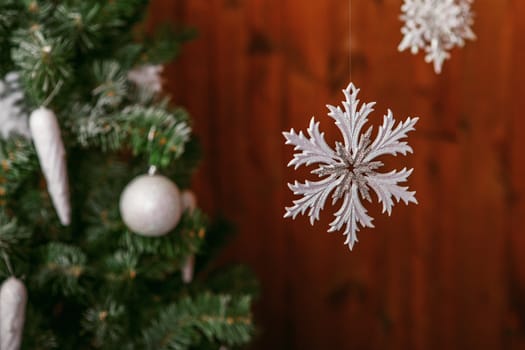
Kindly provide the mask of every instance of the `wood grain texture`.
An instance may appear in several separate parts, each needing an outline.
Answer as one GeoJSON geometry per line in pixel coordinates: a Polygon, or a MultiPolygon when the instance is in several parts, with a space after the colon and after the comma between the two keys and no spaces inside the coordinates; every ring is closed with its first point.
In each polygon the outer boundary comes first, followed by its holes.
{"type": "Polygon", "coordinates": [[[190,110],[206,156],[194,182],[202,207],[211,214],[225,216],[236,225],[240,233],[221,261],[241,261],[253,267],[263,284],[262,297],[255,310],[261,331],[253,349],[523,349],[525,345],[525,121],[525,67],[525,2],[521,0],[475,0],[477,41],[455,51],[439,77],[421,57],[396,52],[400,36],[399,8],[402,0],[352,0],[352,33],[349,41],[349,0],[154,0],[151,9],[151,25],[166,21],[197,27],[201,36],[186,46],[182,58],[167,69],[167,87],[176,102],[190,110]],[[387,159],[387,165],[392,168],[415,167],[408,185],[417,191],[419,206],[396,206],[391,217],[382,216],[378,205],[370,206],[376,228],[361,230],[354,252],[349,252],[341,235],[325,233],[331,216],[327,212],[313,228],[303,216],[295,221],[283,219],[284,207],[294,199],[285,183],[308,176],[308,172],[285,168],[293,150],[285,145],[281,132],[290,128],[305,129],[312,115],[320,119],[329,139],[338,138],[337,131],[326,116],[326,104],[338,104],[349,78],[361,89],[361,101],[378,101],[371,121],[378,124],[389,107],[397,118],[422,117],[409,141],[416,151],[412,156],[387,159]]]}

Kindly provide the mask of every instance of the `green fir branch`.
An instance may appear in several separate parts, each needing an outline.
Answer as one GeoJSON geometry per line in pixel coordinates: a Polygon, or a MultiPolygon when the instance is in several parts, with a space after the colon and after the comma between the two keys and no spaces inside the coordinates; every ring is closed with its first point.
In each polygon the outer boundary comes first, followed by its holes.
{"type": "Polygon", "coordinates": [[[0,206],[6,205],[10,197],[14,194],[21,184],[29,176],[39,169],[39,165],[35,150],[30,140],[20,137],[12,137],[7,140],[0,139],[0,206]]]}
{"type": "Polygon", "coordinates": [[[162,25],[155,31],[154,35],[144,34],[145,47],[141,57],[141,60],[149,63],[158,64],[169,62],[177,58],[180,53],[183,44],[188,41],[194,39],[197,35],[197,30],[190,28],[184,29],[177,31],[173,30],[170,25],[162,25]]]}
{"type": "Polygon", "coordinates": [[[99,41],[102,34],[101,30],[104,25],[100,22],[101,18],[100,13],[102,8],[101,4],[91,1],[83,1],[74,5],[70,4],[60,4],[57,8],[54,16],[56,24],[54,30],[57,36],[70,38],[79,49],[83,52],[94,49],[99,41]]]}
{"type": "Polygon", "coordinates": [[[199,345],[204,340],[230,346],[236,346],[248,343],[253,334],[254,330],[251,312],[251,296],[246,296],[235,298],[225,295],[215,295],[206,293],[200,295],[195,298],[185,297],[179,301],[167,307],[143,334],[144,338],[144,349],[151,350],[185,350],[199,345]]]}
{"type": "Polygon", "coordinates": [[[59,348],[56,334],[53,333],[49,327],[49,315],[42,315],[30,302],[27,307],[26,312],[26,321],[24,325],[24,335],[22,343],[22,350],[53,350],[59,348]]]}
{"type": "Polygon", "coordinates": [[[96,99],[95,107],[103,109],[107,107],[112,108],[118,107],[128,94],[128,85],[127,76],[118,63],[114,61],[106,61],[104,62],[95,62],[94,68],[93,70],[97,85],[98,86],[91,92],[96,99]]]}
{"type": "Polygon", "coordinates": [[[152,238],[150,237],[144,237],[128,231],[123,234],[121,240],[121,246],[125,249],[136,252],[143,255],[148,254],[154,256],[156,259],[161,258],[181,261],[186,257],[199,251],[204,242],[206,234],[206,218],[197,208],[192,214],[186,213],[182,216],[181,221],[173,232],[161,237],[152,238]]]}
{"type": "Polygon", "coordinates": [[[17,0],[24,5],[24,15],[28,17],[28,20],[33,22],[40,21],[48,20],[51,16],[53,11],[56,7],[56,3],[54,1],[36,0],[17,0]]]}
{"type": "Polygon", "coordinates": [[[69,296],[75,295],[79,296],[85,293],[79,280],[84,274],[86,270],[87,257],[78,247],[56,242],[51,242],[44,247],[42,254],[42,261],[40,269],[36,276],[36,282],[40,287],[49,285],[54,294],[69,296]]]}
{"type": "Polygon", "coordinates": [[[4,211],[0,211],[0,256],[9,255],[15,251],[19,245],[21,240],[26,240],[31,237],[31,233],[25,228],[20,226],[15,218],[9,218],[4,211]]]}
{"type": "Polygon", "coordinates": [[[4,210],[0,210],[0,251],[1,271],[3,276],[19,275],[25,264],[23,257],[24,255],[26,246],[31,236],[31,231],[19,224],[19,222],[14,218],[9,218],[4,210]]]}
{"type": "Polygon", "coordinates": [[[16,31],[15,38],[17,44],[12,51],[13,60],[21,74],[26,86],[28,96],[32,97],[36,105],[41,105],[50,95],[58,93],[60,87],[64,85],[72,75],[72,68],[67,60],[71,54],[69,42],[60,38],[46,38],[43,29],[38,25],[34,25],[28,29],[16,31]]]}
{"type": "Polygon", "coordinates": [[[95,348],[116,349],[125,334],[124,320],[125,314],[125,309],[123,305],[117,304],[115,301],[107,300],[104,303],[90,307],[85,313],[81,325],[84,332],[89,335],[92,340],[91,343],[95,348]]]}
{"type": "Polygon", "coordinates": [[[259,293],[260,287],[259,283],[253,271],[247,267],[242,265],[232,266],[212,271],[207,277],[206,281],[198,281],[196,288],[206,288],[216,293],[234,295],[252,295],[253,297],[257,297],[259,293]]]}
{"type": "Polygon", "coordinates": [[[119,211],[119,201],[120,193],[130,176],[129,164],[115,155],[106,157],[103,163],[99,161],[104,155],[99,152],[85,151],[73,155],[73,161],[71,173],[74,176],[79,176],[84,178],[80,192],[84,193],[84,198],[82,212],[82,219],[85,230],[87,245],[95,250],[95,252],[100,252],[100,249],[108,245],[108,238],[117,236],[123,229],[123,225],[119,211]],[[76,165],[74,160],[81,160],[80,164],[76,165]],[[92,165],[97,163],[97,167],[92,165]]]}
{"type": "Polygon", "coordinates": [[[125,283],[133,280],[137,277],[137,272],[140,268],[139,263],[139,255],[135,253],[128,250],[117,250],[114,254],[106,258],[105,263],[106,278],[109,282],[114,283],[125,283]]]}
{"type": "Polygon", "coordinates": [[[10,40],[9,40],[13,30],[18,26],[21,19],[22,18],[21,13],[23,13],[23,6],[16,0],[4,0],[0,2],[0,76],[5,76],[9,71],[13,69],[13,62],[11,58],[11,48],[12,48],[10,40]]]}
{"type": "Polygon", "coordinates": [[[187,122],[187,113],[181,109],[170,112],[160,107],[145,107],[136,105],[128,107],[121,112],[104,117],[91,117],[75,119],[72,128],[76,131],[80,144],[84,147],[99,147],[104,151],[113,151],[128,148],[132,149],[135,156],[144,154],[148,156],[150,165],[165,167],[183,154],[185,145],[189,141],[191,130],[187,122]]]}
{"type": "Polygon", "coordinates": [[[123,28],[125,28],[139,21],[143,18],[145,13],[147,13],[146,8],[149,2],[148,0],[137,0],[115,1],[106,1],[107,5],[105,6],[104,10],[106,17],[112,19],[119,18],[123,28]]]}
{"type": "Polygon", "coordinates": [[[0,37],[3,39],[7,37],[10,33],[10,32],[21,19],[19,15],[22,13],[23,9],[19,1],[13,0],[4,0],[0,2],[0,37]]]}

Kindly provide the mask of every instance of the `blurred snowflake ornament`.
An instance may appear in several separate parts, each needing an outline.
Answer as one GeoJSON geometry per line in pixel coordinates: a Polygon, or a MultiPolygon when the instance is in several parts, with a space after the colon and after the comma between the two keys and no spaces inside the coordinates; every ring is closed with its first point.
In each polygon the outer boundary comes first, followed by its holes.
{"type": "Polygon", "coordinates": [[[141,66],[135,68],[128,73],[128,79],[136,85],[142,89],[150,92],[155,94],[161,92],[163,83],[161,75],[163,71],[164,67],[161,65],[153,65],[149,64],[141,66]]]}
{"type": "Polygon", "coordinates": [[[311,173],[323,179],[318,181],[301,183],[288,184],[294,194],[303,197],[293,201],[294,205],[286,208],[285,217],[295,218],[299,214],[304,214],[307,210],[312,226],[319,218],[320,212],[324,207],[326,201],[332,192],[332,205],[342,198],[343,204],[335,214],[335,219],[331,222],[329,232],[340,231],[344,227],[345,242],[351,250],[357,239],[358,224],[364,227],[373,227],[372,220],[360,199],[372,201],[370,189],[374,191],[383,207],[383,212],[390,214],[395,200],[399,201],[417,203],[414,192],[409,192],[407,187],[397,185],[406,181],[413,169],[380,173],[376,171],[384,165],[376,158],[388,154],[394,155],[412,153],[412,149],[403,139],[413,130],[418,118],[410,118],[395,125],[392,112],[388,110],[374,140],[371,139],[373,126],[363,133],[362,129],[368,121],[368,116],[373,110],[374,103],[363,104],[359,107],[360,102],[357,98],[359,91],[351,83],[343,92],[346,98],[342,105],[344,109],[328,105],[329,115],[334,120],[344,139],[344,143],[336,142],[334,150],[327,144],[317,122],[312,118],[306,136],[302,131],[297,133],[293,130],[283,133],[287,144],[295,146],[296,153],[288,165],[297,168],[303,165],[319,164],[311,173]]]}
{"type": "Polygon", "coordinates": [[[30,133],[28,123],[28,113],[24,110],[23,105],[24,94],[20,85],[19,78],[19,74],[12,72],[7,74],[4,80],[0,81],[0,133],[3,138],[7,138],[12,134],[18,134],[30,138],[30,133]]]}
{"type": "Polygon", "coordinates": [[[405,23],[401,31],[404,36],[398,48],[399,52],[410,48],[412,54],[417,54],[420,49],[426,52],[425,61],[429,63],[433,62],[435,72],[439,74],[441,72],[444,61],[450,58],[449,51],[455,47],[463,47],[466,40],[473,40],[476,38],[471,28],[473,21],[473,15],[471,11],[471,5],[474,0],[405,0],[401,8],[402,12],[401,18],[405,23]]]}

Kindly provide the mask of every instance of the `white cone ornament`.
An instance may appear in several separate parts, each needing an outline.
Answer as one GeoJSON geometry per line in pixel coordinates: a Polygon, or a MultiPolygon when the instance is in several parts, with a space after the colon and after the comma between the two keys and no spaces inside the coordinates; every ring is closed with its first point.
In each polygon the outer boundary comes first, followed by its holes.
{"type": "Polygon", "coordinates": [[[182,281],[187,284],[191,283],[193,280],[194,275],[195,259],[195,255],[191,254],[193,255],[188,256],[185,261],[181,271],[182,273],[182,281]]]}
{"type": "Polygon", "coordinates": [[[152,237],[162,236],[168,233],[174,229],[180,220],[182,212],[181,207],[181,196],[178,187],[169,179],[161,175],[151,174],[138,176],[127,185],[122,194],[120,200],[120,210],[121,216],[124,222],[131,231],[140,235],[152,237]]]}
{"type": "Polygon", "coordinates": [[[47,188],[58,216],[62,225],[66,226],[70,224],[71,214],[69,186],[65,150],[61,135],[60,128],[55,114],[47,108],[42,107],[32,112],[29,120],[30,130],[42,170],[47,182],[47,188]]]}
{"type": "MultiPolygon", "coordinates": [[[[187,284],[193,281],[195,262],[195,255],[193,254],[188,256],[185,261],[181,271],[182,273],[182,281],[187,284]]],[[[195,195],[192,191],[188,190],[184,190],[181,195],[182,209],[184,211],[188,210],[191,214],[196,208],[197,204],[197,200],[195,195]]]]}
{"type": "Polygon", "coordinates": [[[191,213],[196,209],[197,205],[197,200],[195,194],[190,190],[183,190],[181,196],[182,210],[183,212],[187,210],[191,213]]]}
{"type": "MultiPolygon", "coordinates": [[[[188,256],[182,267],[182,282],[187,283],[191,283],[193,280],[193,276],[195,268],[195,255],[193,254],[188,256]]],[[[197,207],[197,198],[193,192],[189,190],[184,190],[181,195],[182,211],[188,210],[191,214],[197,207]]]]}
{"type": "Polygon", "coordinates": [[[2,285],[0,291],[0,350],[16,350],[20,349],[25,319],[25,312],[27,300],[27,291],[25,285],[18,279],[14,277],[9,277],[2,285]]]}

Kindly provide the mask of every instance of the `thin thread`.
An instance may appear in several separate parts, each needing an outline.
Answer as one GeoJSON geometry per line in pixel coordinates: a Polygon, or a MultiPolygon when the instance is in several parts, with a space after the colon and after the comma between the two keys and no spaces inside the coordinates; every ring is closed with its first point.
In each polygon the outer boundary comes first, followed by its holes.
{"type": "Polygon", "coordinates": [[[349,0],[348,10],[349,20],[349,39],[348,37],[349,43],[348,45],[349,49],[349,78],[351,83],[352,81],[352,0],[349,0]]]}
{"type": "Polygon", "coordinates": [[[14,272],[11,265],[10,260],[8,256],[4,250],[2,253],[2,256],[3,258],[9,273],[13,276],[14,276],[14,272]]]}
{"type": "Polygon", "coordinates": [[[64,82],[62,81],[64,80],[60,80],[56,85],[52,92],[50,94],[42,104],[43,107],[47,107],[58,93],[64,82]]]}

